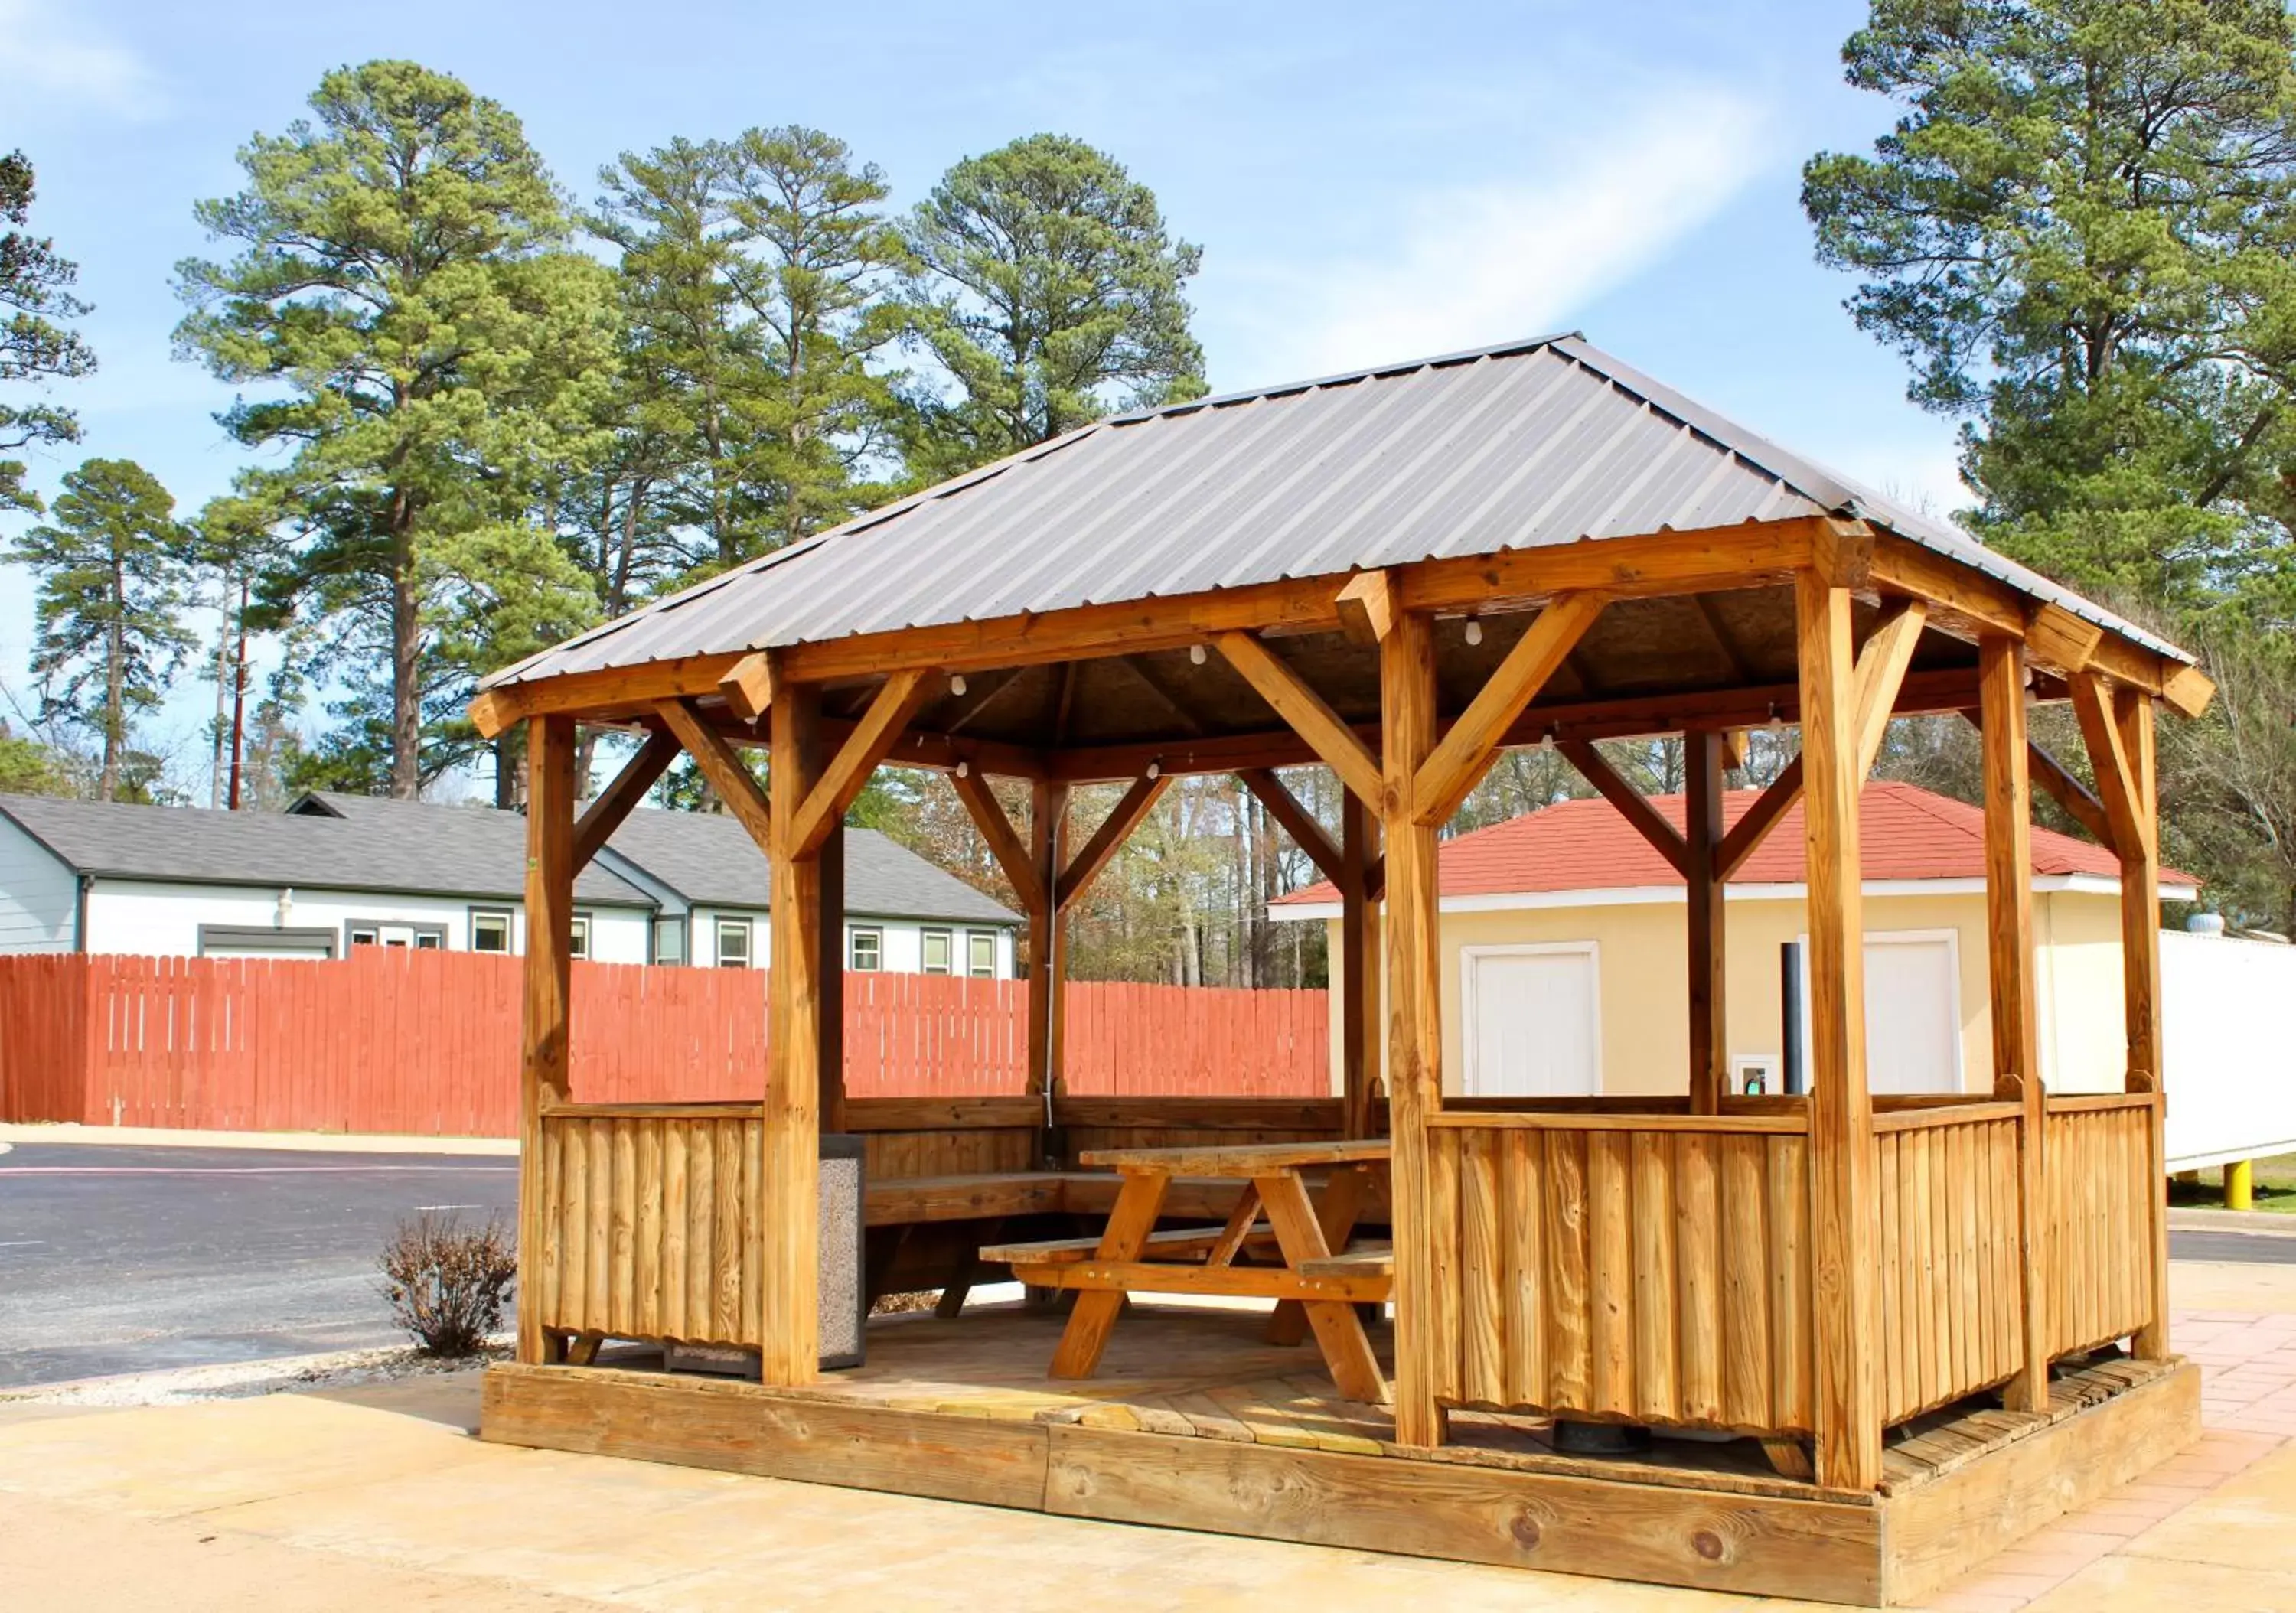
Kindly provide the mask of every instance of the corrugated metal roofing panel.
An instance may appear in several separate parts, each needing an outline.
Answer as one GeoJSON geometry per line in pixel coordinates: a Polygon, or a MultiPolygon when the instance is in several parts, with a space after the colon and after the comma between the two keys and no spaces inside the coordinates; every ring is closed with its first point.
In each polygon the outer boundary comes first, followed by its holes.
{"type": "Polygon", "coordinates": [[[893,504],[581,635],[496,675],[489,684],[1147,597],[1168,597],[1289,578],[1605,537],[1824,513],[1859,516],[2168,654],[2182,653],[1941,523],[1914,513],[1726,420],[1570,335],[1115,416],[893,504]]]}

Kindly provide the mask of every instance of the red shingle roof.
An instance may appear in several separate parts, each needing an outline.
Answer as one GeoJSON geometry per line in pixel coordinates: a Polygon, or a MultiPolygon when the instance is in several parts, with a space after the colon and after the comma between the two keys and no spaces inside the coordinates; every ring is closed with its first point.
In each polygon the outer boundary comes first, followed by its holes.
{"type": "MultiPolygon", "coordinates": [[[[1439,880],[1444,897],[1681,886],[1678,875],[1607,800],[1598,797],[1564,802],[1447,840],[1439,850],[1439,880]]],[[[1980,808],[1901,782],[1873,782],[1861,794],[1861,864],[1866,880],[1981,880],[1985,864],[1983,814],[1980,808]]],[[[1733,882],[1746,884],[1800,884],[1805,880],[1805,840],[1801,805],[1795,804],[1741,869],[1733,882]]],[[[2101,847],[2037,826],[2030,831],[2036,875],[2087,874],[2118,880],[2119,860],[2101,847]]],[[[1280,899],[1283,905],[1338,901],[1337,889],[1321,881],[1280,899]]],[[[1751,790],[1726,793],[1725,821],[1734,824],[1759,794],[1751,790]]],[[[1652,806],[1679,830],[1685,821],[1683,796],[1652,797],[1652,806]]],[[[2197,884],[2190,876],[2163,871],[2164,884],[2197,884]]]]}

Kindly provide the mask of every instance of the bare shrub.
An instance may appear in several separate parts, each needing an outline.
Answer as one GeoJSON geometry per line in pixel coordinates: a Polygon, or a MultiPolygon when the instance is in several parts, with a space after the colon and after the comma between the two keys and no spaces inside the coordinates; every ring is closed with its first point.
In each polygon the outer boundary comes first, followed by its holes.
{"type": "Polygon", "coordinates": [[[514,1283],[517,1271],[514,1240],[496,1216],[478,1226],[465,1226],[456,1215],[422,1212],[411,1220],[402,1220],[380,1257],[381,1290],[391,1307],[395,1322],[414,1339],[422,1354],[461,1358],[476,1353],[502,1324],[505,1299],[514,1283]]]}

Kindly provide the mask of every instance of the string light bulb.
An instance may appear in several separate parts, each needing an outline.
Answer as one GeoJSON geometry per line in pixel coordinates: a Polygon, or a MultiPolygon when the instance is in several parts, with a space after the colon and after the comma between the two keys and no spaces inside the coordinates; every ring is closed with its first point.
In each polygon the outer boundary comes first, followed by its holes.
{"type": "Polygon", "coordinates": [[[1543,731],[1538,744],[1538,749],[1545,752],[1552,753],[1555,747],[1554,730],[1550,726],[1543,731]]]}
{"type": "Polygon", "coordinates": [[[1205,665],[1208,658],[1206,647],[1200,643],[1191,645],[1189,651],[1190,660],[1193,665],[1200,666],[1205,665]]]}
{"type": "Polygon", "coordinates": [[[1469,616],[1465,621],[1463,634],[1465,643],[1471,646],[1480,645],[1483,638],[1483,629],[1478,617],[1469,616]]]}
{"type": "Polygon", "coordinates": [[[1160,775],[1160,762],[1152,760],[1147,766],[1145,771],[1145,777],[1151,781],[1158,779],[1160,775]]]}
{"type": "Polygon", "coordinates": [[[949,684],[951,694],[961,697],[967,692],[967,681],[962,674],[952,675],[949,684]]]}
{"type": "Polygon", "coordinates": [[[956,765],[955,770],[955,776],[959,778],[966,778],[970,776],[970,767],[969,761],[960,760],[956,765]]]}
{"type": "Polygon", "coordinates": [[[1773,734],[1781,732],[1784,725],[1778,706],[1774,700],[1770,705],[1767,726],[1773,734]]]}

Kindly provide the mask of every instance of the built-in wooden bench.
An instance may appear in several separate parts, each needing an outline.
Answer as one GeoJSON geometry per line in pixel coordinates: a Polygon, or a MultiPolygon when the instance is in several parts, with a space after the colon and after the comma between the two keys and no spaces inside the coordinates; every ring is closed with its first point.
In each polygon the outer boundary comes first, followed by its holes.
{"type": "Polygon", "coordinates": [[[1296,1267],[1302,1275],[1342,1277],[1350,1276],[1391,1277],[1393,1273],[1393,1256],[1391,1243],[1365,1243],[1341,1253],[1300,1261],[1296,1267]]]}

